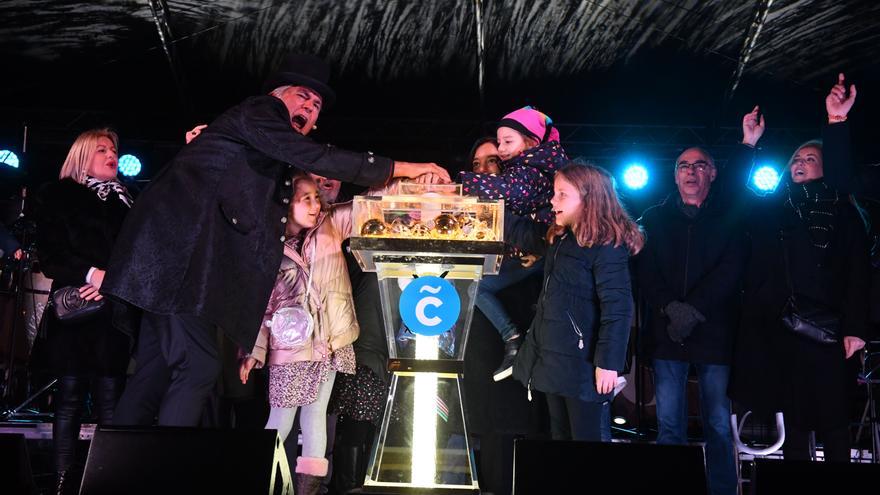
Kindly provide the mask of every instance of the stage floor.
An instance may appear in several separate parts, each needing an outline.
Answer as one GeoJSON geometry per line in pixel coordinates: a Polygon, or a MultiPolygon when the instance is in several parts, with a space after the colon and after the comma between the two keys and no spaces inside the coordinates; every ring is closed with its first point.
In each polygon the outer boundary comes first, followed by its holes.
{"type": "MultiPolygon", "coordinates": [[[[50,494],[53,487],[54,475],[52,464],[52,424],[45,422],[0,422],[0,434],[21,434],[25,436],[34,480],[41,493],[50,494]]],[[[95,424],[83,424],[80,433],[80,441],[77,456],[79,465],[83,467],[87,456],[89,445],[95,429],[95,424]]],[[[740,454],[739,459],[744,491],[747,492],[754,456],[746,454],[740,454]]],[[[852,449],[852,462],[871,463],[871,451],[852,449]]],[[[612,440],[616,443],[633,443],[633,438],[620,437],[612,440]]],[[[781,451],[765,457],[773,459],[782,459],[781,451]]],[[[817,454],[820,459],[822,455],[821,448],[817,454]]],[[[485,491],[485,495],[492,495],[485,491]]]]}

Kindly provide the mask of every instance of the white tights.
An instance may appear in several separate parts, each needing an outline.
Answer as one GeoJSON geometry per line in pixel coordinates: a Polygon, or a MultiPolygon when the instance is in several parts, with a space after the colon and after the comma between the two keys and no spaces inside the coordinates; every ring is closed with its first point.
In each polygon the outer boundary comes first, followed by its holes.
{"type": "MultiPolygon", "coordinates": [[[[300,420],[300,427],[303,435],[302,450],[302,457],[311,457],[324,458],[327,440],[326,433],[327,408],[335,379],[336,371],[331,371],[325,381],[319,385],[317,399],[312,403],[301,407],[300,420]]],[[[283,443],[291,431],[298,408],[276,408],[272,407],[265,429],[277,429],[283,443]]]]}

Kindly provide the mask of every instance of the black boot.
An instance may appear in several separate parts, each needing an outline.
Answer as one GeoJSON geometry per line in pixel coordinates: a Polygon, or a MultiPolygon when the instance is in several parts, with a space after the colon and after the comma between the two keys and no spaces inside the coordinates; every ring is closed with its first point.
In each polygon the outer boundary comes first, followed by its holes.
{"type": "Polygon", "coordinates": [[[500,366],[493,374],[493,379],[497,382],[506,379],[512,375],[512,370],[516,356],[520,347],[522,340],[521,336],[517,336],[505,342],[504,355],[503,360],[500,366]]]}
{"type": "Polygon", "coordinates": [[[300,473],[295,473],[295,486],[294,491],[295,495],[318,495],[324,478],[323,476],[317,476],[300,473]]]}
{"type": "Polygon", "coordinates": [[[87,379],[71,376],[59,377],[53,428],[53,450],[57,479],[56,494],[76,493],[77,478],[74,474],[73,466],[76,460],[76,447],[79,437],[82,410],[84,403],[85,391],[88,384],[87,379]]]}
{"type": "Polygon", "coordinates": [[[99,425],[105,425],[112,424],[113,414],[124,387],[125,377],[102,377],[95,378],[93,383],[92,392],[97,414],[99,425]]]}
{"type": "Polygon", "coordinates": [[[354,489],[362,486],[364,479],[362,456],[362,448],[358,446],[345,445],[336,447],[333,460],[334,470],[332,482],[332,487],[336,494],[345,494],[354,489]]]}

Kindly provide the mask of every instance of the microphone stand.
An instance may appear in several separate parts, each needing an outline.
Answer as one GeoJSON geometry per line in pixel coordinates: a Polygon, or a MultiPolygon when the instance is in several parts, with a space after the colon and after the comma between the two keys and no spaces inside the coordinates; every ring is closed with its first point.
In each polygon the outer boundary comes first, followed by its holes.
{"type": "MultiPolygon", "coordinates": [[[[26,277],[31,277],[31,289],[32,295],[35,290],[32,272],[34,248],[32,238],[33,225],[25,216],[25,203],[27,195],[27,187],[22,187],[21,195],[22,199],[21,209],[14,230],[20,230],[22,257],[17,261],[17,265],[12,286],[14,299],[13,310],[13,318],[8,345],[8,357],[6,365],[4,385],[2,397],[2,403],[8,406],[12,401],[15,375],[16,359],[16,345],[21,326],[25,323],[26,314],[24,301],[25,293],[24,282],[26,277]]],[[[4,407],[0,415],[0,419],[9,420],[20,414],[21,410],[40,395],[51,388],[58,380],[54,379],[38,391],[28,397],[21,403],[12,407],[4,407]]],[[[36,308],[36,301],[34,301],[34,308],[36,308]]],[[[39,326],[39,322],[35,322],[39,326]]]]}

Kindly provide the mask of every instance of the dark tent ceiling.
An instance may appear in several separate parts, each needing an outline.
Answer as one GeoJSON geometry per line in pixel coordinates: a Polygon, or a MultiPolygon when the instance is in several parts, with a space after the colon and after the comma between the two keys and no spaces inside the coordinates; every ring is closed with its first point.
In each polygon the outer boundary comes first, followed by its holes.
{"type": "Polygon", "coordinates": [[[484,129],[483,123],[525,104],[535,104],[563,125],[563,142],[571,149],[601,160],[619,154],[626,146],[641,147],[662,156],[686,144],[729,145],[736,141],[739,117],[755,103],[761,103],[774,134],[768,133],[768,143],[786,146],[812,134],[822,120],[824,96],[840,70],[861,89],[854,117],[865,133],[876,128],[865,116],[877,113],[880,72],[875,62],[880,50],[880,2],[815,0],[619,0],[400,1],[388,0],[218,0],[214,1],[110,0],[86,2],[51,0],[6,0],[0,4],[0,48],[4,62],[0,139],[21,144],[24,124],[28,125],[32,168],[57,170],[57,147],[63,151],[79,130],[106,123],[119,128],[124,143],[151,157],[147,172],[155,171],[180,144],[183,131],[257,91],[263,78],[289,51],[310,52],[330,60],[340,103],[322,117],[317,139],[385,152],[407,153],[407,158],[455,161],[484,129]]]}

